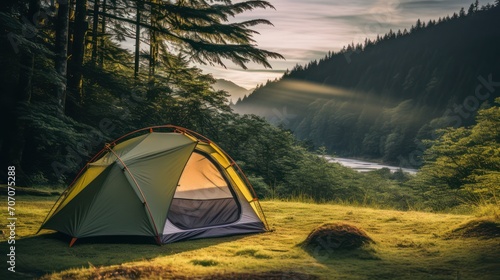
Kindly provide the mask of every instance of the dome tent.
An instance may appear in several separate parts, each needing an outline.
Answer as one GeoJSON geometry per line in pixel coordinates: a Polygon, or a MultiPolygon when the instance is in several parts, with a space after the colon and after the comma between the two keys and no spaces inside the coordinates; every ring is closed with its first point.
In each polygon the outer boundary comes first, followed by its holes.
{"type": "Polygon", "coordinates": [[[56,230],[72,237],[70,247],[79,238],[95,236],[109,236],[126,235],[155,237],[157,243],[161,244],[190,239],[231,235],[236,234],[262,232],[268,229],[266,220],[253,188],[236,163],[212,141],[197,133],[187,129],[171,125],[146,128],[127,134],[110,143],[89,161],[53,206],[40,228],[56,230]]]}

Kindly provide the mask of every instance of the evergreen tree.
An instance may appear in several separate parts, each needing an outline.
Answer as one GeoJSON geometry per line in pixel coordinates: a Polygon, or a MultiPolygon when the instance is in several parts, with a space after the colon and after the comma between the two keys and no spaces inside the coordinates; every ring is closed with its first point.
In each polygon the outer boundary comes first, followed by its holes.
{"type": "Polygon", "coordinates": [[[468,9],[467,15],[471,15],[476,12],[476,8],[477,9],[474,5],[475,4],[471,4],[468,9]]]}
{"type": "Polygon", "coordinates": [[[464,8],[462,7],[459,12],[459,17],[461,17],[461,18],[466,16],[466,14],[464,8]]]}
{"type": "Polygon", "coordinates": [[[496,99],[496,105],[478,112],[477,123],[471,127],[449,128],[440,131],[441,135],[436,139],[429,142],[431,146],[425,153],[425,163],[421,170],[420,175],[428,184],[443,188],[461,189],[467,191],[479,200],[491,200],[490,202],[499,203],[497,197],[500,190],[500,156],[498,152],[500,148],[500,99],[496,99]]]}

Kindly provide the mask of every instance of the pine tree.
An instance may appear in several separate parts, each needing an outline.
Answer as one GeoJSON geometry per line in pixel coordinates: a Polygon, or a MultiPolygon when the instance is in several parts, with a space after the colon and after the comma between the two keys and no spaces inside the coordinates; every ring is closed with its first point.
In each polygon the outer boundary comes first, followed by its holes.
{"type": "Polygon", "coordinates": [[[475,8],[474,4],[470,4],[469,8],[468,9],[467,15],[471,15],[476,12],[476,6],[475,8]]]}
{"type": "Polygon", "coordinates": [[[28,157],[25,147],[27,142],[33,138],[29,124],[29,120],[27,116],[35,104],[34,97],[41,94],[51,103],[51,114],[59,116],[60,110],[54,110],[56,97],[54,93],[56,89],[60,88],[61,76],[56,73],[54,68],[40,69],[39,64],[52,65],[55,54],[48,49],[53,47],[48,43],[51,38],[45,33],[37,31],[47,24],[41,14],[41,0],[19,1],[4,2],[0,3],[0,29],[7,31],[0,43],[0,60],[3,66],[0,70],[0,84],[2,89],[0,97],[0,166],[15,165],[17,177],[16,183],[25,185],[29,183],[29,175],[25,173],[26,167],[22,160],[28,157]],[[45,92],[37,92],[38,84],[42,76],[49,81],[45,92]]]}
{"type": "Polygon", "coordinates": [[[464,8],[462,7],[459,12],[459,17],[461,17],[461,18],[466,16],[466,14],[464,8]]]}
{"type": "Polygon", "coordinates": [[[417,19],[416,26],[415,24],[415,29],[418,30],[422,28],[422,23],[420,19],[417,19]]]}

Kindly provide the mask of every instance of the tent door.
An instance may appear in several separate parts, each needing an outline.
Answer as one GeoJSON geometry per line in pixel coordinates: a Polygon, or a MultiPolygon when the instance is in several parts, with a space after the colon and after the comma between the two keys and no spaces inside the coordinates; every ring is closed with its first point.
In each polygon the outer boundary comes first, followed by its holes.
{"type": "Polygon", "coordinates": [[[168,218],[172,224],[181,229],[192,229],[227,224],[235,222],[239,219],[241,210],[233,190],[225,177],[213,161],[203,154],[198,152],[193,152],[181,176],[168,213],[168,218]]]}

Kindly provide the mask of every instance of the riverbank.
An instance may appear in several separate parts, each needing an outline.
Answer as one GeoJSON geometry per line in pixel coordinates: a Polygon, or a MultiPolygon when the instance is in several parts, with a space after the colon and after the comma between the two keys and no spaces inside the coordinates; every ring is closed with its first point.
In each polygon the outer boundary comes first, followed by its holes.
{"type": "Polygon", "coordinates": [[[326,159],[330,162],[335,162],[347,167],[349,167],[359,172],[367,172],[376,170],[384,168],[387,168],[391,170],[391,172],[395,172],[399,170],[411,174],[415,174],[419,171],[417,169],[407,168],[403,168],[374,162],[370,162],[361,160],[344,158],[337,157],[325,156],[326,159]]]}

